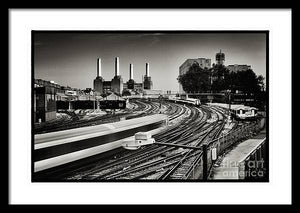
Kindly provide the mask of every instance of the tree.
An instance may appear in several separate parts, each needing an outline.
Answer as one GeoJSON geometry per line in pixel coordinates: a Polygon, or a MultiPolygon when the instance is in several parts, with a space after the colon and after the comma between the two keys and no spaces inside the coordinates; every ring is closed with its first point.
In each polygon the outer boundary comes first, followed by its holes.
{"type": "Polygon", "coordinates": [[[210,86],[210,74],[208,69],[202,69],[199,65],[198,63],[194,63],[185,74],[179,76],[177,79],[182,86],[184,91],[187,92],[205,92],[209,90],[210,86]]]}
{"type": "Polygon", "coordinates": [[[235,89],[247,94],[257,94],[262,90],[263,84],[263,77],[261,76],[257,77],[255,73],[254,73],[252,69],[249,69],[245,71],[239,71],[235,73],[232,73],[234,81],[234,85],[235,89]]]}
{"type": "Polygon", "coordinates": [[[182,86],[185,92],[205,92],[209,90],[214,92],[218,92],[226,90],[231,90],[232,93],[235,93],[236,89],[246,94],[251,94],[258,95],[263,91],[264,87],[264,80],[263,76],[257,76],[254,71],[250,69],[243,71],[231,72],[223,65],[216,65],[214,64],[212,69],[202,69],[198,63],[194,63],[184,75],[180,75],[177,79],[182,86]],[[211,82],[211,78],[212,80],[212,85],[211,82]]]}
{"type": "Polygon", "coordinates": [[[260,74],[257,78],[258,84],[260,88],[261,91],[264,91],[265,89],[264,81],[264,77],[261,75],[260,74]]]}
{"type": "Polygon", "coordinates": [[[212,82],[211,90],[216,92],[229,89],[229,88],[232,83],[232,78],[231,78],[229,70],[223,65],[215,64],[217,65],[213,65],[212,72],[213,84],[212,82]]]}

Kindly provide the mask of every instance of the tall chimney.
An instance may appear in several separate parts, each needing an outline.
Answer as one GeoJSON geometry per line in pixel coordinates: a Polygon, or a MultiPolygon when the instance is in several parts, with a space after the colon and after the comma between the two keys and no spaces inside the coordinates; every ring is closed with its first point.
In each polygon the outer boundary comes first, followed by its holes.
{"type": "Polygon", "coordinates": [[[133,79],[133,64],[130,64],[129,71],[129,79],[133,79]]]}
{"type": "Polygon", "coordinates": [[[101,58],[98,58],[97,61],[97,77],[100,77],[102,75],[101,70],[101,58]]]}
{"type": "Polygon", "coordinates": [[[149,63],[146,63],[146,76],[149,77],[150,77],[149,72],[149,63]]]}
{"type": "Polygon", "coordinates": [[[115,60],[115,76],[119,76],[120,75],[119,72],[119,57],[116,57],[115,60]]]}

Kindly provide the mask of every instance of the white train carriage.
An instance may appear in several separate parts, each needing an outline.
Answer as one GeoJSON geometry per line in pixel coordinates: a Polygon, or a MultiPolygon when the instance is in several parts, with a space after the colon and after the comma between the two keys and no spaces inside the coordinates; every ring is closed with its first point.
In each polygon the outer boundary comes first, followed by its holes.
{"type": "Polygon", "coordinates": [[[156,142],[151,137],[152,132],[158,131],[159,129],[164,127],[168,120],[168,116],[161,114],[153,115],[110,123],[72,129],[48,133],[42,134],[36,134],[34,137],[34,151],[33,149],[34,172],[38,172],[75,161],[105,152],[118,148],[123,147],[127,149],[136,149],[143,145],[147,145],[156,142]]]}
{"type": "Polygon", "coordinates": [[[182,99],[178,97],[172,97],[174,98],[169,98],[169,101],[176,103],[189,104],[187,105],[200,106],[201,104],[201,103],[200,99],[189,98],[183,99],[182,99]]]}

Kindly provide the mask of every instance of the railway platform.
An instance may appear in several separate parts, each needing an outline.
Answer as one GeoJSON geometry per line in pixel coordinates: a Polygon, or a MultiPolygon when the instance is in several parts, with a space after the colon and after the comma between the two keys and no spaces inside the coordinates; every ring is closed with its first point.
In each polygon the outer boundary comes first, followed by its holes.
{"type": "Polygon", "coordinates": [[[224,154],[224,156],[217,160],[214,165],[212,169],[211,174],[209,179],[214,180],[239,180],[264,179],[266,176],[265,172],[267,164],[266,157],[266,144],[266,131],[262,130],[259,134],[247,140],[240,143],[224,154]]]}

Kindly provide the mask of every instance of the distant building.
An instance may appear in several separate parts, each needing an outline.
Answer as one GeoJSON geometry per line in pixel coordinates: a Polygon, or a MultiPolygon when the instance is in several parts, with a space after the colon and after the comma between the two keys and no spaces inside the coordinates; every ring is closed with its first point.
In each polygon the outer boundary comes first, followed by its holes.
{"type": "Polygon", "coordinates": [[[133,64],[130,64],[129,67],[129,79],[126,84],[126,89],[130,89],[133,90],[134,88],[135,80],[134,82],[133,75],[133,64]]]}
{"type": "Polygon", "coordinates": [[[123,88],[123,80],[120,74],[119,69],[119,57],[116,57],[115,60],[115,75],[111,82],[111,91],[115,93],[122,94],[123,88]]]}
{"type": "Polygon", "coordinates": [[[111,91],[111,81],[103,81],[103,93],[106,93],[111,91]]]}
{"type": "Polygon", "coordinates": [[[223,65],[225,60],[225,54],[221,52],[221,49],[219,53],[216,53],[216,63],[219,65],[223,65]]]}
{"type": "Polygon", "coordinates": [[[51,86],[45,86],[41,87],[38,87],[34,88],[34,122],[44,122],[56,119],[56,109],[57,111],[56,104],[56,92],[55,87],[51,86]]]}
{"type": "Polygon", "coordinates": [[[144,84],[143,89],[147,89],[151,90],[153,87],[153,85],[149,71],[149,63],[146,63],[146,75],[144,77],[143,84],[143,86],[144,84]]]}
{"type": "Polygon", "coordinates": [[[125,83],[123,85],[123,90],[128,90],[133,93],[136,92],[141,93],[143,90],[143,83],[138,83],[134,81],[133,74],[133,64],[129,64],[129,80],[125,83]]]}
{"type": "Polygon", "coordinates": [[[135,82],[133,79],[129,79],[126,83],[124,83],[123,89],[129,89],[134,90],[135,82]]]}
{"type": "Polygon", "coordinates": [[[138,92],[142,92],[143,90],[143,83],[135,83],[134,86],[134,90],[138,92]]]}
{"type": "MultiPolygon", "coordinates": [[[[56,93],[57,92],[64,93],[65,89],[65,87],[61,86],[53,81],[48,81],[40,79],[34,79],[34,88],[39,87],[44,87],[46,86],[55,88],[56,93]]],[[[69,86],[68,88],[70,88],[69,86]]]]}
{"type": "Polygon", "coordinates": [[[97,95],[101,95],[103,92],[103,80],[105,80],[101,77],[96,77],[96,79],[94,79],[94,83],[93,87],[94,85],[94,90],[97,95]]]}
{"type": "Polygon", "coordinates": [[[97,60],[97,76],[95,80],[94,81],[94,90],[96,95],[100,95],[103,94],[103,82],[104,80],[101,76],[101,60],[99,57],[97,60]]]}
{"type": "Polygon", "coordinates": [[[114,77],[111,82],[111,91],[118,94],[122,94],[123,88],[123,80],[121,76],[114,76],[114,77]]]}
{"type": "Polygon", "coordinates": [[[132,86],[132,82],[131,82],[127,81],[129,82],[123,83],[123,90],[129,90],[139,92],[141,92],[139,93],[143,92],[143,83],[139,83],[135,82],[133,84],[133,88],[132,86]],[[128,87],[130,84],[131,86],[128,88],[128,87]]]}
{"type": "Polygon", "coordinates": [[[114,78],[110,81],[105,81],[101,76],[101,58],[97,59],[97,76],[95,80],[94,78],[94,87],[95,95],[99,95],[104,94],[109,92],[113,92],[121,95],[124,89],[129,90],[140,92],[144,89],[152,89],[153,84],[149,75],[149,65],[150,64],[146,63],[146,75],[144,78],[144,82],[142,83],[138,83],[134,81],[133,76],[133,64],[129,64],[129,80],[125,83],[124,83],[119,71],[119,57],[115,57],[115,74],[114,78]]]}
{"type": "Polygon", "coordinates": [[[228,65],[227,68],[229,70],[232,72],[243,71],[245,71],[252,68],[251,67],[250,65],[241,65],[235,64],[233,65],[228,65]]]}
{"type": "Polygon", "coordinates": [[[145,95],[163,95],[164,93],[164,91],[162,90],[144,90],[143,93],[145,95]]]}
{"type": "Polygon", "coordinates": [[[144,76],[143,87],[143,89],[147,90],[151,90],[153,88],[153,84],[150,76],[148,77],[149,76],[144,76]]]}
{"type": "Polygon", "coordinates": [[[197,63],[202,69],[207,68],[211,68],[211,59],[203,58],[200,58],[196,59],[187,59],[179,68],[179,75],[182,75],[186,73],[192,65],[192,64],[197,63]]]}
{"type": "MultiPolygon", "coordinates": [[[[194,63],[197,63],[202,69],[207,68],[211,68],[211,59],[203,58],[198,58],[196,59],[187,59],[179,68],[179,75],[184,75],[190,68],[194,63]]],[[[179,82],[179,92],[182,93],[183,93],[183,89],[181,84],[179,82]]]]}

